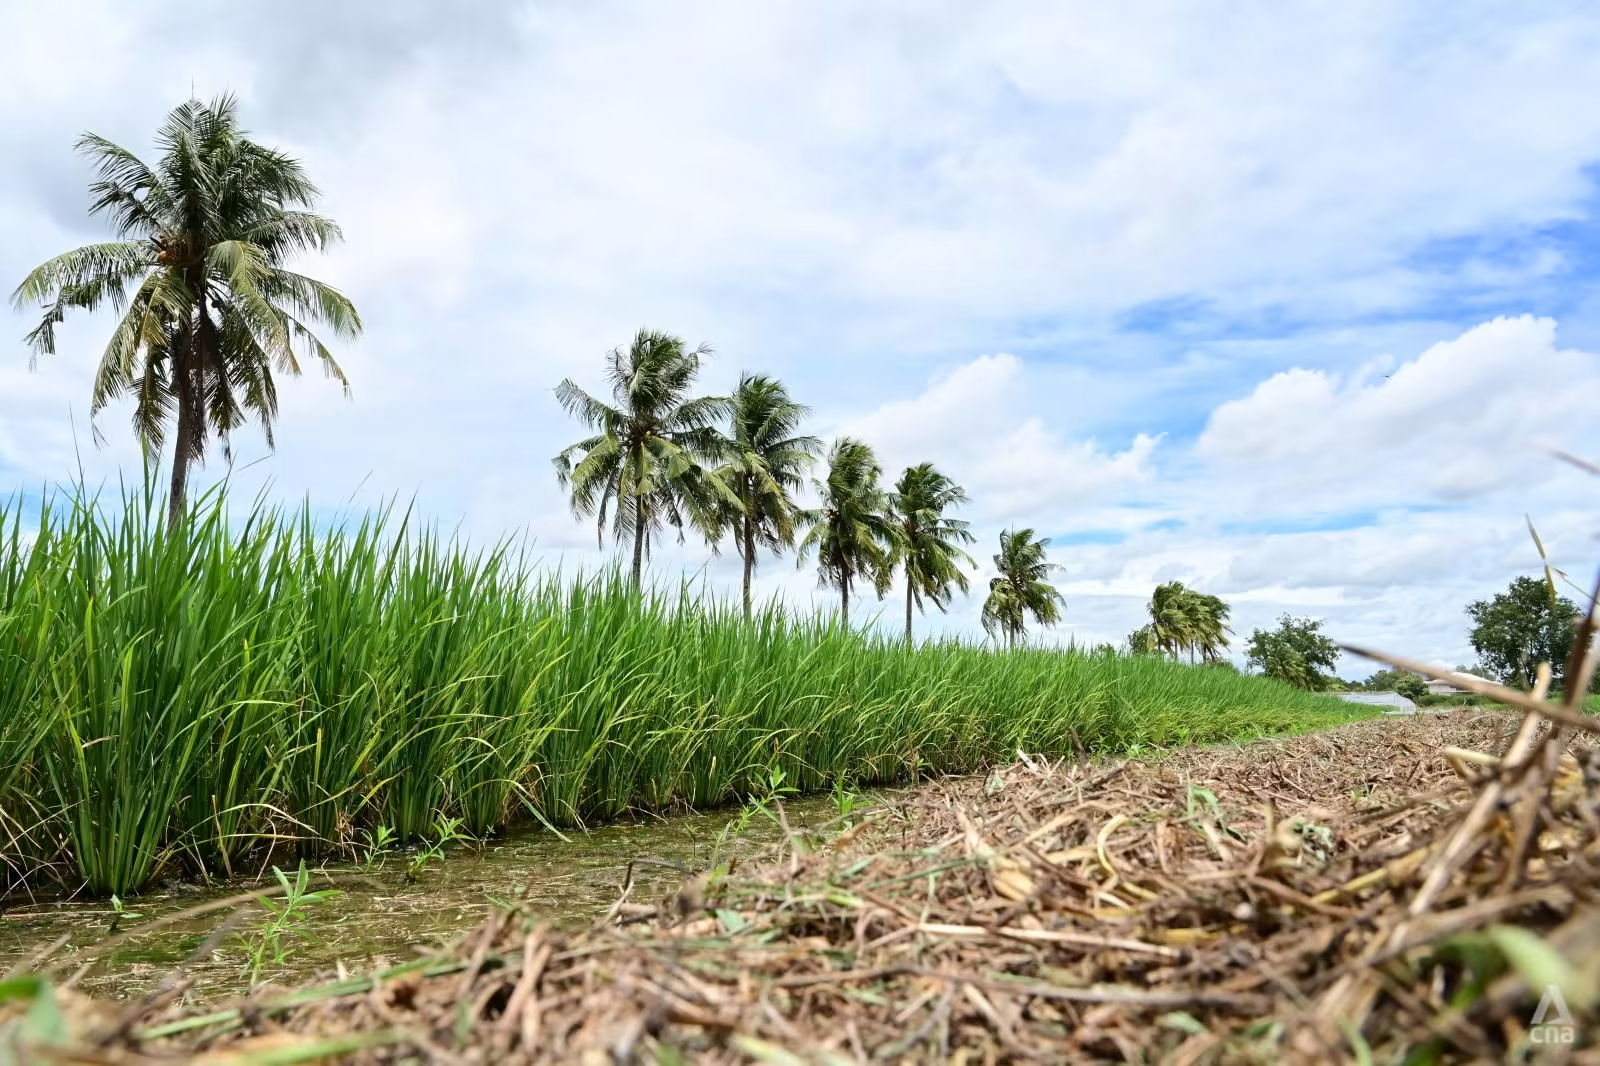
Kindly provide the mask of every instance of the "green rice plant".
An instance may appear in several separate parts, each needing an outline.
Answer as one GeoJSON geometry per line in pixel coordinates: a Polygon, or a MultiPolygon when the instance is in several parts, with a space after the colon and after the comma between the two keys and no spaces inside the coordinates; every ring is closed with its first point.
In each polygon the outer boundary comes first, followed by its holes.
{"type": "Polygon", "coordinates": [[[287,857],[352,855],[433,840],[441,823],[480,839],[520,817],[563,828],[653,810],[741,803],[783,789],[826,791],[843,779],[859,790],[933,774],[974,772],[1024,751],[1054,755],[1248,739],[1346,721],[1362,709],[1258,678],[1164,661],[1029,648],[1001,652],[952,640],[916,646],[769,604],[751,617],[690,584],[639,590],[614,570],[583,576],[536,568],[520,542],[476,548],[390,508],[348,519],[258,502],[237,512],[220,491],[195,502],[184,520],[168,528],[160,499],[146,489],[107,499],[82,491],[45,498],[26,521],[22,500],[0,505],[0,868],[11,886],[49,883],[125,897],[163,876],[227,877],[287,857]]]}

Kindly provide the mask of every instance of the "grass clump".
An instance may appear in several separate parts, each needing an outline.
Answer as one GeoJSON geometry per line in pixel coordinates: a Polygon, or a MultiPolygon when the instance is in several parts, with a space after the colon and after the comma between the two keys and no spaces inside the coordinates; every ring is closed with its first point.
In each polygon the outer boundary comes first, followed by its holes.
{"type": "Polygon", "coordinates": [[[215,496],[169,530],[153,494],[125,493],[115,511],[81,493],[49,499],[26,527],[16,504],[0,512],[0,851],[11,887],[49,882],[125,895],[170,872],[214,878],[283,854],[361,856],[380,826],[396,844],[431,839],[441,823],[478,838],[523,815],[561,826],[616,817],[634,808],[707,807],[756,794],[775,771],[800,791],[907,780],[920,773],[970,772],[1021,750],[1053,754],[1247,738],[1347,720],[1351,708],[1274,682],[1156,660],[1033,649],[1002,653],[955,642],[917,647],[770,606],[745,623],[735,607],[681,589],[638,593],[614,571],[580,579],[538,570],[518,543],[477,550],[386,511],[328,528],[309,511],[258,506],[239,519],[215,496]]]}

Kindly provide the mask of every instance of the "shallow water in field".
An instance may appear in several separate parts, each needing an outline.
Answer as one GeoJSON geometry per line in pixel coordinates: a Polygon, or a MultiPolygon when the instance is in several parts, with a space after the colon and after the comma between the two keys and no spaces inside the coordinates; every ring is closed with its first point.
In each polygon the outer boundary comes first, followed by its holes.
{"type": "MultiPolygon", "coordinates": [[[[334,972],[339,962],[355,973],[415,958],[415,947],[437,946],[480,924],[497,899],[525,898],[528,909],[554,923],[585,923],[603,914],[618,897],[630,860],[650,860],[695,869],[706,865],[719,835],[739,813],[721,811],[611,825],[584,832],[567,831],[567,840],[539,827],[514,829],[479,846],[458,846],[409,884],[406,879],[407,853],[393,852],[373,871],[332,864],[312,870],[310,889],[337,887],[340,895],[308,906],[301,936],[287,942],[291,952],[283,966],[267,965],[261,976],[286,987],[334,972]]],[[[206,887],[173,885],[124,901],[124,910],[141,916],[123,919],[118,932],[132,934],[102,953],[115,912],[106,901],[33,901],[11,898],[0,916],[0,973],[65,935],[67,942],[48,957],[62,973],[94,960],[78,984],[97,995],[124,996],[146,992],[193,953],[232,912],[216,910],[140,935],[141,924],[277,882],[269,869],[264,880],[206,887]]],[[[258,904],[248,905],[214,952],[190,964],[196,995],[210,998],[246,990],[247,954],[239,933],[259,928],[267,915],[258,904]]],[[[632,902],[677,888],[683,875],[671,866],[635,862],[632,902]]],[[[748,856],[781,838],[775,821],[758,813],[725,846],[726,852],[748,856]]],[[[823,827],[838,817],[832,797],[813,797],[785,805],[791,828],[823,827]]]]}

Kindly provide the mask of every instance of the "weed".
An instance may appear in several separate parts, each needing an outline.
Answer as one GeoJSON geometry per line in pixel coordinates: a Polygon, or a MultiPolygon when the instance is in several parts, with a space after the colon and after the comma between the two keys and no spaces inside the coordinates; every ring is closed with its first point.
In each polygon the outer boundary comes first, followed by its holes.
{"type": "Polygon", "coordinates": [[[254,986],[266,965],[283,966],[291,953],[289,942],[304,935],[304,927],[307,919],[306,908],[339,895],[338,889],[309,890],[309,874],[303,859],[293,880],[275,865],[273,871],[284,893],[281,899],[262,897],[258,901],[267,912],[266,920],[256,929],[242,936],[248,960],[240,971],[254,986]]]}
{"type": "Polygon", "coordinates": [[[135,920],[142,917],[141,913],[127,911],[122,900],[115,893],[110,896],[110,903],[113,909],[114,914],[106,932],[115,933],[123,920],[135,920]]]}
{"type": "Polygon", "coordinates": [[[435,825],[435,830],[431,839],[425,838],[408,859],[405,878],[408,883],[417,881],[432,863],[443,858],[448,847],[453,844],[476,842],[471,835],[461,831],[462,819],[443,816],[435,825]]]}
{"type": "Polygon", "coordinates": [[[832,795],[832,799],[841,824],[841,829],[847,829],[854,825],[855,821],[852,816],[865,805],[863,798],[857,793],[847,787],[844,775],[836,777],[832,795]]]}
{"type": "Polygon", "coordinates": [[[363,843],[360,848],[359,865],[363,873],[374,873],[381,869],[387,859],[385,853],[396,845],[396,839],[392,829],[385,825],[378,825],[375,830],[363,832],[363,843]]]}

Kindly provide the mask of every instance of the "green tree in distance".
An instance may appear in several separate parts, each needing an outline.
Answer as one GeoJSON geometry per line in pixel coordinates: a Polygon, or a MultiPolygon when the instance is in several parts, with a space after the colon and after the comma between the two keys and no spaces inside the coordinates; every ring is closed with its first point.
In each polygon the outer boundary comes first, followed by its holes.
{"type": "Polygon", "coordinates": [[[1374,672],[1360,687],[1373,692],[1392,691],[1412,700],[1419,699],[1428,694],[1427,683],[1416,675],[1400,670],[1387,669],[1374,672]]]}
{"type": "Polygon", "coordinates": [[[766,376],[743,374],[731,399],[730,429],[725,448],[726,460],[715,472],[734,501],[724,504],[722,521],[733,534],[743,565],[743,613],[748,621],[752,611],[752,579],[759,549],[765,548],[777,554],[794,546],[796,520],[799,512],[791,495],[801,487],[805,471],[813,464],[822,444],[817,438],[797,432],[809,409],[792,401],[783,383],[766,376]]]}
{"type": "Polygon", "coordinates": [[[616,543],[632,542],[631,576],[636,589],[641,585],[643,560],[650,553],[652,537],[667,524],[681,532],[688,523],[714,540],[727,507],[738,507],[738,500],[721,480],[707,475],[704,467],[725,458],[727,444],[712,424],[728,415],[731,403],[724,397],[692,397],[690,391],[709,346],[688,350],[681,339],[656,330],[640,329],[627,349],[618,347],[606,355],[606,376],[612,388],[614,407],[591,396],[568,378],[557,386],[556,397],[567,412],[598,432],[567,447],[553,459],[559,484],[570,489],[570,505],[577,518],[597,516],[597,534],[602,543],[609,516],[616,543]]]}
{"type": "Polygon", "coordinates": [[[801,521],[809,529],[799,548],[799,565],[816,553],[820,585],[841,591],[841,620],[848,626],[851,588],[859,580],[866,579],[881,598],[889,587],[897,541],[897,527],[888,513],[889,498],[879,485],[882,469],[869,445],[850,438],[839,438],[828,455],[828,472],[825,480],[812,480],[820,499],[819,507],[801,512],[801,521]]]}
{"type": "Polygon", "coordinates": [[[1500,683],[1532,689],[1539,662],[1549,662],[1554,686],[1562,685],[1565,664],[1575,633],[1574,619],[1580,612],[1571,601],[1556,594],[1551,583],[1527,576],[1515,578],[1507,589],[1486,601],[1476,601],[1465,608],[1473,623],[1469,639],[1483,667],[1500,683]]]}
{"type": "Polygon", "coordinates": [[[970,585],[960,565],[963,560],[971,566],[973,559],[959,546],[975,542],[967,522],[947,517],[945,511],[970,501],[962,488],[928,462],[906,468],[890,498],[890,508],[899,528],[896,549],[897,560],[906,577],[905,633],[908,645],[913,639],[913,607],[921,609],[925,599],[945,612],[956,588],[965,593],[970,585]]]}
{"type": "Polygon", "coordinates": [[[986,631],[992,635],[998,632],[1004,635],[1008,648],[1013,648],[1025,634],[1028,615],[1046,627],[1058,623],[1066,601],[1046,579],[1062,568],[1046,560],[1049,538],[1034,539],[1034,529],[1004,530],[1000,535],[1000,551],[993,557],[998,573],[990,582],[990,591],[981,612],[981,621],[986,631]]]}
{"type": "Polygon", "coordinates": [[[1126,639],[1126,647],[1129,655],[1153,655],[1161,653],[1152,624],[1147,624],[1132,631],[1126,639]]]}
{"type": "Polygon", "coordinates": [[[250,140],[239,125],[236,100],[225,95],[207,104],[193,99],[172,110],[156,134],[159,157],[152,166],[105,138],[86,133],[76,145],[96,166],[90,214],[107,216],[118,239],[73,249],[36,267],[11,295],[14,306],[43,305],[44,319],[26,338],[36,355],[55,353],[55,329],[71,310],[93,311],[107,305],[121,315],[97,368],[90,404],[91,417],[119,397],[134,397],[134,432],[147,454],[158,454],[175,419],[168,523],[184,514],[189,468],[203,459],[209,435],[217,434],[227,456],[231,433],[253,416],[260,421],[270,447],[279,402],[273,373],[299,375],[301,354],[314,359],[349,391],[344,373],[311,326],[322,323],[340,338],[352,339],[360,334],[361,321],[351,301],[330,286],[286,268],[301,253],[324,250],[342,237],[335,222],[307,211],[319,195],[297,160],[250,140]]]}
{"type": "Polygon", "coordinates": [[[1331,674],[1339,655],[1338,646],[1321,632],[1322,621],[1308,618],[1295,618],[1286,614],[1280,617],[1278,629],[1270,631],[1258,629],[1253,631],[1247,646],[1247,661],[1252,668],[1260,669],[1264,674],[1299,688],[1314,691],[1322,691],[1333,687],[1337,679],[1331,674]]]}

